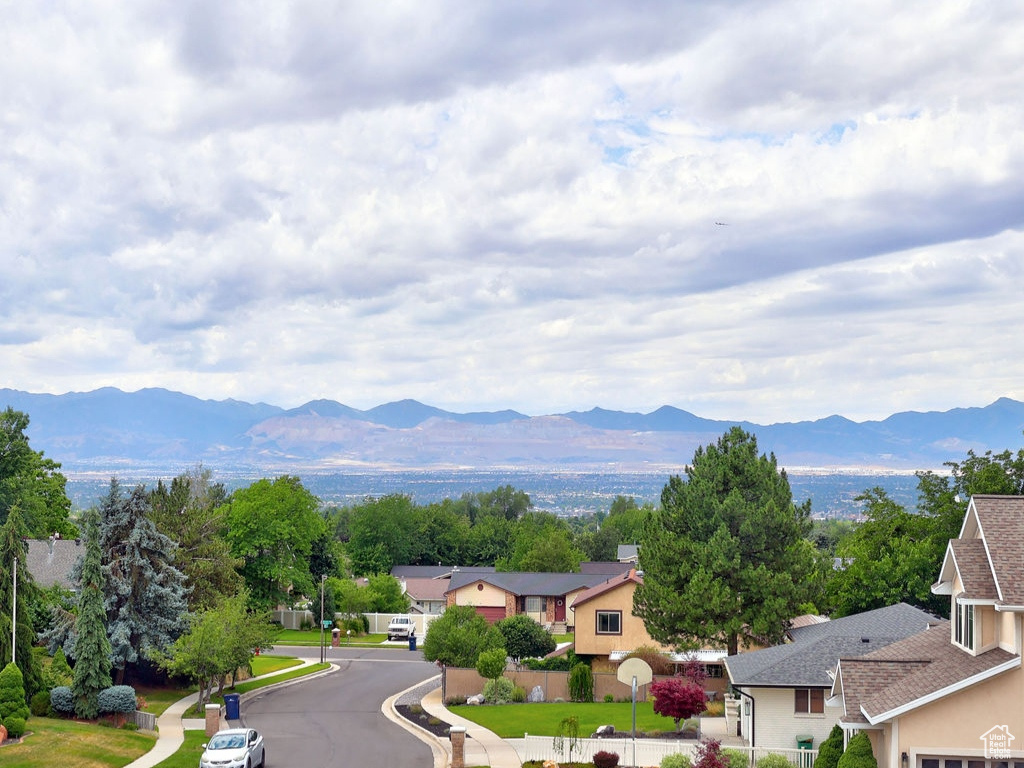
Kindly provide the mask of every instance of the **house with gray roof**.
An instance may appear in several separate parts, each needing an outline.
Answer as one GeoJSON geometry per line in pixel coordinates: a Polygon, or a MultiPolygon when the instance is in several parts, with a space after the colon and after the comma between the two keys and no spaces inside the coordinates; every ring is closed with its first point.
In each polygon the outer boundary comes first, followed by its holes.
{"type": "Polygon", "coordinates": [[[607,574],[520,572],[485,573],[470,570],[453,572],[446,595],[448,605],[473,605],[477,612],[492,622],[518,614],[525,614],[553,630],[566,631],[575,625],[575,618],[570,606],[577,596],[586,589],[607,580],[607,574]]]}
{"type": "Polygon", "coordinates": [[[975,495],[970,500],[958,538],[949,543],[932,593],[950,596],[951,620],[865,655],[840,658],[830,696],[841,712],[840,724],[848,734],[867,732],[879,768],[1010,768],[1024,765],[1024,672],[1020,658],[1024,639],[1024,496],[975,495]]]}
{"type": "Polygon", "coordinates": [[[724,662],[733,689],[740,695],[739,732],[752,746],[766,748],[796,748],[799,741],[810,741],[816,748],[839,720],[842,712],[837,708],[827,706],[835,669],[839,659],[860,656],[925,630],[939,620],[927,612],[903,603],[832,620],[802,621],[788,630],[785,644],[727,657],[724,662]]]}

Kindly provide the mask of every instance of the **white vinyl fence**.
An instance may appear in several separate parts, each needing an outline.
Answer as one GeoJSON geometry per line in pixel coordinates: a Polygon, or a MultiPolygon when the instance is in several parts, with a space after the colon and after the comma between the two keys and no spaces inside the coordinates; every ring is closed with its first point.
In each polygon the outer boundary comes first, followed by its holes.
{"type": "MultiPolygon", "coordinates": [[[[407,616],[411,617],[416,627],[415,633],[419,638],[423,638],[430,623],[440,615],[422,614],[366,613],[370,634],[382,634],[387,631],[387,627],[391,620],[397,616],[407,616]]],[[[315,628],[319,628],[319,615],[314,618],[312,612],[308,610],[274,610],[272,614],[272,620],[278,622],[286,629],[301,629],[303,625],[315,628]]],[[[337,614],[335,619],[339,621],[347,617],[342,614],[337,614]]]]}

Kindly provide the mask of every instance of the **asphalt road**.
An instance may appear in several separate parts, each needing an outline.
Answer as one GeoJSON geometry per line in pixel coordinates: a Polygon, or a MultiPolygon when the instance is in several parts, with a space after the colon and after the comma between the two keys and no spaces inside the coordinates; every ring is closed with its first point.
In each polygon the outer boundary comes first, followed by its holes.
{"type": "MultiPolygon", "coordinates": [[[[327,659],[340,667],[338,671],[299,683],[272,690],[242,702],[241,718],[246,725],[258,729],[264,736],[267,753],[267,765],[273,768],[313,768],[347,766],[355,768],[432,768],[433,758],[430,746],[383,716],[381,706],[386,698],[438,674],[436,666],[423,660],[421,652],[395,649],[363,649],[329,648],[327,659]]],[[[310,658],[319,661],[319,648],[275,648],[274,653],[310,658]]]]}

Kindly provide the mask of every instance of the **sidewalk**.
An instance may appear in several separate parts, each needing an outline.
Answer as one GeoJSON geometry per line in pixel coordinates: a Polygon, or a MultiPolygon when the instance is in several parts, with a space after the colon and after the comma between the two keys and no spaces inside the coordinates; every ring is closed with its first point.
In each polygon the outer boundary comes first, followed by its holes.
{"type": "MultiPolygon", "coordinates": [[[[493,768],[520,768],[522,764],[518,754],[513,745],[480,725],[456,715],[443,706],[441,688],[437,687],[424,696],[421,703],[426,712],[443,720],[453,726],[463,726],[466,730],[465,753],[465,766],[489,766],[493,768]]],[[[446,751],[447,765],[451,765],[451,741],[439,740],[446,751]]]]}
{"type": "MultiPolygon", "coordinates": [[[[183,743],[185,730],[205,730],[205,720],[201,718],[183,718],[184,713],[198,701],[198,693],[194,693],[173,704],[157,719],[158,737],[154,746],[149,752],[128,764],[125,768],[152,768],[175,753],[183,743]]],[[[240,720],[230,721],[225,719],[223,706],[221,710],[220,729],[241,726],[240,720]]],[[[302,660],[300,664],[289,668],[289,671],[319,663],[313,660],[302,660]]],[[[278,671],[246,680],[260,680],[282,674],[285,670],[278,671]]],[[[336,668],[333,664],[330,670],[325,670],[323,674],[336,668]]],[[[308,676],[296,680],[309,680],[308,676]]],[[[289,679],[281,684],[293,682],[289,679]]]]}

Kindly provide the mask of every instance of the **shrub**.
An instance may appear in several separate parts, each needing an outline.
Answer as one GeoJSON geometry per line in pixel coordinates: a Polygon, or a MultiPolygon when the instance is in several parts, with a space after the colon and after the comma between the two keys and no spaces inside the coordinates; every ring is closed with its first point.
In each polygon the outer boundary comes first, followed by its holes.
{"type": "Polygon", "coordinates": [[[666,755],[660,764],[660,768],[692,768],[693,762],[688,755],[678,752],[674,755],[666,755]]]}
{"type": "Polygon", "coordinates": [[[703,742],[698,746],[693,763],[694,768],[734,768],[731,763],[727,755],[721,750],[721,746],[718,740],[710,739],[703,742]]]}
{"type": "Polygon", "coordinates": [[[877,761],[874,757],[870,741],[866,733],[862,730],[850,739],[844,752],[837,763],[838,768],[877,768],[877,761]]]}
{"type": "Polygon", "coordinates": [[[38,691],[31,697],[29,709],[32,716],[41,717],[45,717],[49,715],[51,707],[50,700],[50,691],[38,691]]]}
{"type": "Polygon", "coordinates": [[[137,731],[139,727],[134,721],[127,721],[120,727],[124,730],[137,731]]]}
{"type": "Polygon", "coordinates": [[[99,713],[129,713],[136,710],[136,692],[130,685],[109,686],[99,691],[98,696],[99,713]]]}
{"type": "Polygon", "coordinates": [[[522,662],[525,667],[533,671],[562,671],[566,672],[570,671],[572,667],[572,663],[568,656],[557,656],[552,658],[538,659],[532,658],[524,659],[522,662]]]}
{"type": "Polygon", "coordinates": [[[783,755],[775,753],[765,755],[755,762],[755,768],[793,768],[793,763],[783,755]]]}
{"type": "Polygon", "coordinates": [[[11,716],[27,719],[30,713],[26,701],[26,694],[23,677],[19,667],[12,661],[0,671],[0,722],[6,722],[11,716]]]}
{"type": "Polygon", "coordinates": [[[680,753],[676,753],[665,756],[661,761],[660,768],[692,768],[692,761],[688,754],[680,753]]]}
{"type": "Polygon", "coordinates": [[[614,701],[614,696],[609,693],[604,695],[603,699],[605,703],[613,703],[614,701]]]}
{"type": "Polygon", "coordinates": [[[526,702],[527,696],[527,692],[523,687],[519,686],[515,686],[513,690],[512,699],[513,703],[522,703],[526,702]]]}
{"type": "Polygon", "coordinates": [[[672,662],[661,652],[655,648],[648,646],[641,646],[636,649],[627,655],[625,659],[634,658],[639,658],[647,663],[651,668],[652,674],[661,676],[673,674],[674,670],[672,662]]]}
{"type": "Polygon", "coordinates": [[[593,678],[592,671],[589,665],[584,662],[579,662],[571,669],[569,677],[568,684],[571,700],[579,702],[593,702],[593,678]]]}
{"type": "Polygon", "coordinates": [[[512,681],[504,677],[500,677],[489,681],[484,687],[483,693],[487,703],[496,704],[506,704],[512,701],[513,692],[515,687],[512,681]]]}
{"type": "Polygon", "coordinates": [[[449,697],[445,703],[449,707],[453,706],[466,705],[467,697],[462,695],[458,695],[449,697]]]}
{"type": "Polygon", "coordinates": [[[59,686],[54,688],[50,692],[50,705],[54,711],[63,714],[74,713],[74,701],[72,692],[70,687],[66,686],[59,686]]]}
{"type": "Polygon", "coordinates": [[[62,648],[58,648],[54,654],[51,663],[45,667],[43,676],[45,685],[49,689],[58,686],[66,685],[70,686],[73,679],[73,673],[66,659],[66,657],[62,648]]]}
{"type": "Polygon", "coordinates": [[[654,698],[653,711],[662,716],[672,718],[675,724],[676,730],[679,730],[681,721],[688,719],[700,714],[704,710],[706,703],[706,695],[703,688],[693,683],[687,683],[679,678],[671,678],[653,682],[650,687],[651,694],[654,698]]]}
{"type": "Polygon", "coordinates": [[[602,750],[593,754],[593,761],[595,768],[616,768],[619,761],[619,754],[602,750]]]}
{"type": "Polygon", "coordinates": [[[729,768],[749,768],[750,762],[750,757],[748,753],[744,751],[735,749],[728,748],[720,751],[728,767],[729,768]]]}
{"type": "Polygon", "coordinates": [[[7,729],[9,738],[19,738],[24,735],[26,728],[26,719],[18,716],[12,716],[4,719],[4,725],[7,729]]]}
{"type": "Polygon", "coordinates": [[[502,634],[504,639],[504,646],[507,650],[508,655],[514,659],[520,659],[530,657],[543,656],[555,650],[556,643],[551,634],[532,618],[523,614],[518,614],[498,621],[495,625],[502,634]]]}
{"type": "Polygon", "coordinates": [[[843,732],[839,725],[834,725],[827,738],[820,745],[817,757],[812,768],[837,768],[839,760],[843,753],[843,732]]]}

